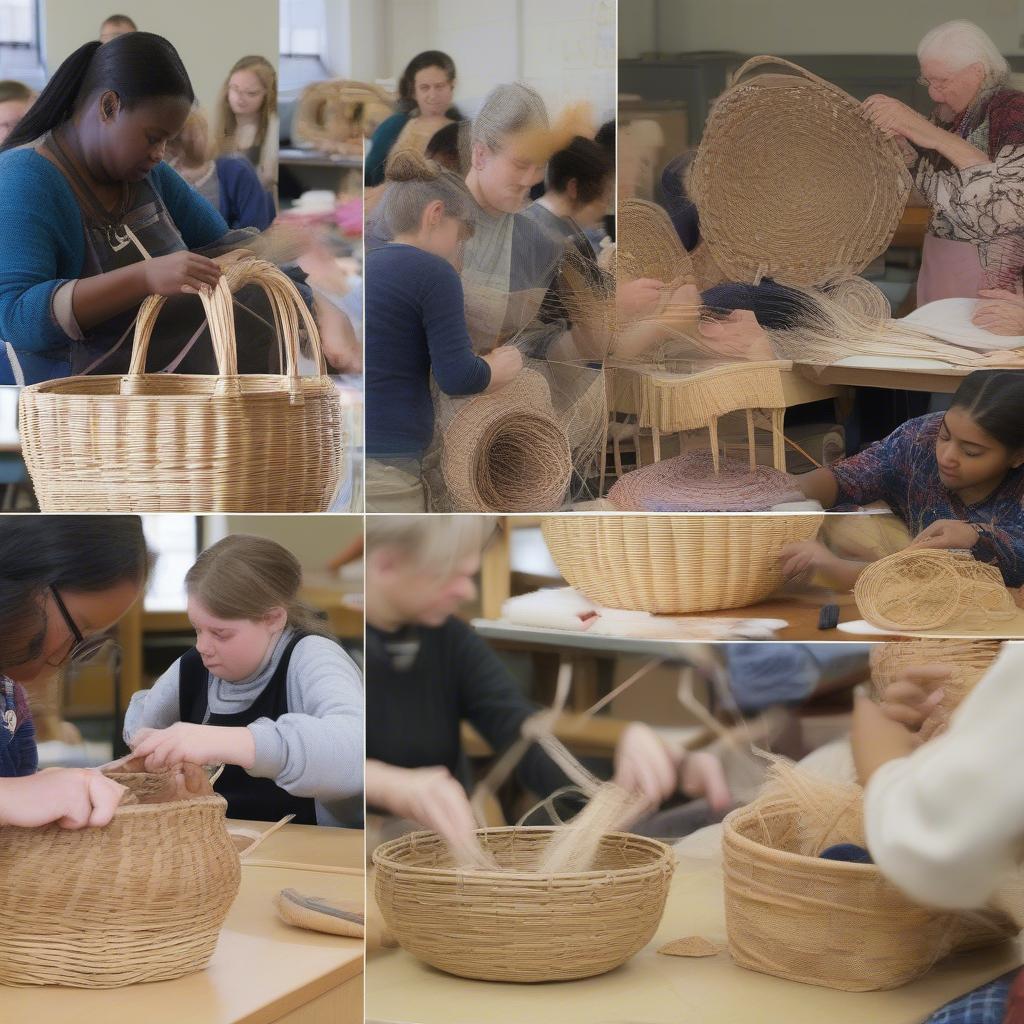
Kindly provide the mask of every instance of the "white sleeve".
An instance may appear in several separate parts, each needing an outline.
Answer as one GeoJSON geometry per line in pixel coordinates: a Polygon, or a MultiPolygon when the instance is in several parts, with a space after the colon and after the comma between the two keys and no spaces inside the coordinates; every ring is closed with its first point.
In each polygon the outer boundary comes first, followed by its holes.
{"type": "Polygon", "coordinates": [[[955,712],[948,731],[908,756],[888,763],[876,772],[865,791],[865,826],[869,851],[883,873],[915,900],[931,905],[953,908],[981,907],[1015,864],[1024,827],[1024,643],[1007,643],[989,672],[955,712]]]}

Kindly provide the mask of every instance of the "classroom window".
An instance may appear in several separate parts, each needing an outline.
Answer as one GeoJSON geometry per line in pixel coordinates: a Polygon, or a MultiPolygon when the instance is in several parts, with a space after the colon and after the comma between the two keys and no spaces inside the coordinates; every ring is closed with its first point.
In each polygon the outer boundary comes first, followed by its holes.
{"type": "Polygon", "coordinates": [[[45,78],[40,51],[40,17],[39,0],[0,0],[0,78],[20,80],[35,88],[41,87],[45,78]]]}
{"type": "Polygon", "coordinates": [[[199,530],[199,520],[193,515],[162,514],[143,516],[143,527],[149,549],[156,557],[145,599],[146,608],[155,611],[182,611],[186,605],[184,582],[185,575],[197,558],[200,549],[199,530]]]}

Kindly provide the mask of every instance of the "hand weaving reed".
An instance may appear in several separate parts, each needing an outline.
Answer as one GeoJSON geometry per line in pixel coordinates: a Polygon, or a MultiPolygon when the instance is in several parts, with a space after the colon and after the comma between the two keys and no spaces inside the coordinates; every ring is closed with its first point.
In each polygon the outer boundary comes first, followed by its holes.
{"type": "Polygon", "coordinates": [[[966,553],[911,547],[870,564],[863,570],[853,590],[858,608],[868,622],[887,630],[920,632],[932,630],[980,630],[1015,618],[1018,610],[997,567],[976,560],[966,553]]]}
{"type": "Polygon", "coordinates": [[[152,295],[139,308],[128,374],[63,378],[25,388],[20,399],[22,437],[26,460],[40,504],[44,511],[322,512],[330,505],[340,481],[345,443],[341,405],[336,387],[327,372],[316,324],[292,282],[276,266],[237,252],[221,259],[223,274],[215,289],[198,295],[206,312],[218,374],[202,375],[145,372],[150,335],[166,299],[152,295]],[[231,292],[249,283],[262,288],[269,302],[278,340],[281,374],[238,374],[236,334],[231,292]],[[304,379],[299,373],[299,331],[306,334],[318,372],[304,379]]]}
{"type": "Polygon", "coordinates": [[[921,976],[951,951],[998,943],[1017,933],[1017,926],[1005,915],[994,913],[952,913],[925,908],[908,899],[872,865],[821,859],[818,855],[829,846],[844,842],[864,846],[862,792],[857,785],[832,782],[775,758],[766,785],[753,803],[728,815],[722,828],[726,921],[730,954],[739,966],[798,982],[847,991],[890,990],[921,976]]]}
{"type": "Polygon", "coordinates": [[[180,977],[204,969],[213,952],[223,923],[240,885],[239,858],[225,828],[226,801],[218,795],[186,793],[173,773],[136,774],[111,775],[131,792],[107,827],[67,830],[55,824],[31,829],[0,826],[0,873],[8,907],[17,906],[0,931],[0,982],[7,985],[60,985],[83,988],[111,988],[180,977]]]}
{"type": "Polygon", "coordinates": [[[589,977],[615,968],[644,947],[655,932],[663,910],[674,865],[672,851],[659,842],[612,830],[624,814],[635,814],[641,801],[612,784],[603,784],[587,771],[553,735],[551,730],[569,695],[569,669],[560,672],[554,707],[524,722],[521,738],[494,765],[473,796],[477,809],[483,793],[495,790],[512,771],[531,743],[538,742],[590,799],[589,806],[568,825],[557,828],[487,828],[476,833],[483,853],[466,858],[466,851],[450,851],[437,835],[419,832],[380,846],[374,853],[377,901],[389,928],[408,952],[448,973],[487,980],[537,982],[589,977]],[[469,860],[469,866],[458,867],[452,856],[469,860]]]}

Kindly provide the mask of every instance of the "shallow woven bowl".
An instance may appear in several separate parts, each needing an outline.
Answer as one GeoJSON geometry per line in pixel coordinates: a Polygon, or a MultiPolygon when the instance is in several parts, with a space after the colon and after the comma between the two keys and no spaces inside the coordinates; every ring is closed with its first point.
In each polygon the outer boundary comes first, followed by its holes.
{"type": "MultiPolygon", "coordinates": [[[[206,967],[240,883],[239,857],[225,828],[226,801],[220,796],[202,796],[187,800],[119,807],[108,827],[70,830],[54,825],[33,829],[0,826],[0,883],[9,912],[0,931],[0,985],[57,985],[86,988],[111,988],[181,977],[206,967]]],[[[145,792],[145,776],[137,776],[141,793],[145,792]]]]}
{"type": "Polygon", "coordinates": [[[857,274],[887,248],[905,208],[912,182],[896,143],[863,117],[856,99],[800,67],[774,57],[757,57],[737,71],[735,83],[714,102],[689,178],[690,191],[700,213],[701,235],[714,261],[731,281],[754,281],[760,273],[782,283],[809,286],[840,274],[857,274]]]}
{"type": "Polygon", "coordinates": [[[579,979],[604,973],[621,965],[650,941],[660,922],[675,865],[671,849],[654,840],[621,832],[604,836],[594,871],[543,875],[531,870],[555,830],[550,828],[497,828],[477,832],[482,844],[503,865],[517,870],[493,872],[453,869],[445,843],[434,833],[418,832],[384,844],[374,852],[377,901],[388,927],[406,952],[450,974],[484,980],[510,982],[540,982],[579,979]]]}
{"type": "Polygon", "coordinates": [[[777,555],[786,544],[814,539],[824,518],[822,514],[750,515],[622,515],[606,514],[550,517],[543,520],[542,531],[550,553],[568,583],[596,603],[612,608],[674,614],[742,608],[765,599],[784,582],[777,555]]]}
{"type": "Polygon", "coordinates": [[[731,956],[740,966],[794,981],[847,991],[866,991],[896,988],[922,975],[949,952],[995,944],[1017,933],[1016,925],[1002,915],[974,915],[971,919],[922,907],[907,899],[874,865],[833,861],[792,853],[784,848],[796,825],[792,812],[760,810],[753,805],[732,812],[723,823],[723,862],[726,928],[731,956]]]}

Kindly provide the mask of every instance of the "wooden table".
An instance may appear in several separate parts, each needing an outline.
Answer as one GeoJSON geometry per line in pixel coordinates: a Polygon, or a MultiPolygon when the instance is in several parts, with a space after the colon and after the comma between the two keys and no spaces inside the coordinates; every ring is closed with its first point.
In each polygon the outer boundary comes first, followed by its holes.
{"type": "MultiPolygon", "coordinates": [[[[243,866],[241,890],[231,909],[208,969],[181,979],[109,990],[87,990],[64,988],[2,989],[4,1020],[42,1024],[318,1024],[362,1024],[363,940],[328,935],[288,926],[275,915],[272,898],[284,887],[329,899],[363,899],[363,835],[361,831],[287,825],[259,847],[256,863],[243,866]],[[260,860],[289,865],[284,867],[261,866],[260,860]],[[339,873],[338,867],[357,873],[339,873]]],[[[267,823],[237,823],[264,829],[267,823]]]]}
{"type": "Polygon", "coordinates": [[[367,967],[367,1024],[521,1024],[528,1021],[532,1024],[680,1024],[738,1024],[749,1021],[794,1024],[918,1024],[942,1004],[1006,972],[1021,962],[1020,945],[1012,943],[944,961],[921,980],[890,992],[847,993],[786,981],[737,967],[725,951],[711,958],[691,959],[658,955],[657,948],[671,940],[697,934],[723,944],[725,940],[721,871],[715,864],[697,860],[679,863],[663,917],[653,941],[624,966],[599,977],[572,982],[526,985],[474,981],[448,975],[421,963],[399,948],[372,953],[367,967]]]}
{"type": "Polygon", "coordinates": [[[824,367],[799,364],[796,369],[808,378],[822,385],[868,387],[934,393],[954,393],[964,377],[971,372],[971,367],[954,367],[915,369],[853,367],[838,365],[824,367]]]}

